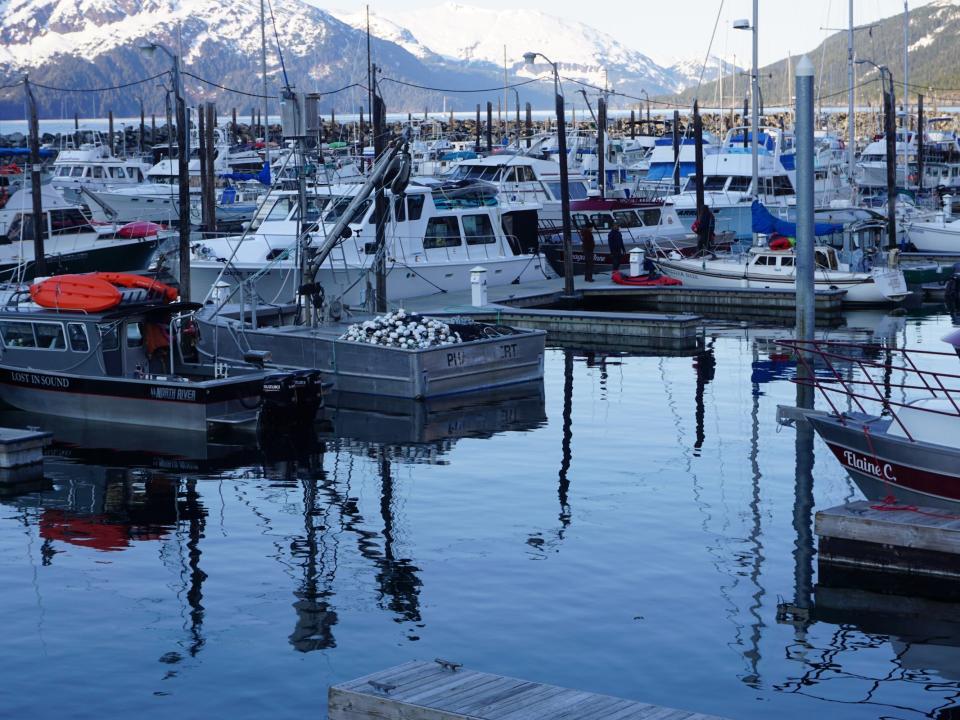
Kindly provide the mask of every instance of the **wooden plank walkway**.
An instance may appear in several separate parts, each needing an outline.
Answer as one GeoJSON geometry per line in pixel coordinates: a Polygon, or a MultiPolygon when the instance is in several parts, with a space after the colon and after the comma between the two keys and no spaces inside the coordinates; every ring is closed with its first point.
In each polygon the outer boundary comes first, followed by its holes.
{"type": "Polygon", "coordinates": [[[880,509],[887,507],[878,502],[860,501],[820,511],[816,514],[815,531],[819,538],[819,562],[837,565],[921,576],[956,579],[960,578],[960,516],[939,508],[914,508],[907,506],[900,510],[880,509]]]}
{"type": "Polygon", "coordinates": [[[716,717],[641,703],[634,701],[465,669],[458,665],[439,661],[412,661],[359,679],[332,686],[329,691],[329,720],[722,720],[716,717]]]}

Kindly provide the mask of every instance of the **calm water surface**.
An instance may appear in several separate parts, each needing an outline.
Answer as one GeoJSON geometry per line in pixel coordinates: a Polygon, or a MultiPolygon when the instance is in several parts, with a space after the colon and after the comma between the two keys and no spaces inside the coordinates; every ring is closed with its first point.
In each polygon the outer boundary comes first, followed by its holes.
{"type": "MultiPolygon", "coordinates": [[[[48,490],[0,498],[0,557],[4,626],[0,655],[0,717],[168,717],[323,718],[328,685],[412,659],[450,658],[477,669],[738,718],[894,718],[957,717],[960,640],[926,638],[919,624],[859,626],[857,614],[793,624],[777,621],[778,601],[810,607],[818,588],[812,551],[810,501],[797,487],[797,460],[810,461],[794,430],[776,426],[776,405],[795,403],[791,365],[777,360],[773,341],[785,331],[713,329],[696,357],[656,357],[549,350],[544,388],[524,388],[488,405],[334,410],[316,440],[277,441],[267,452],[247,447],[209,447],[162,434],[56,424],[58,443],[47,462],[48,490]]],[[[952,322],[943,314],[897,318],[868,313],[849,321],[916,347],[936,349],[952,322]]],[[[814,442],[812,505],[820,509],[862,497],[818,439],[814,442]]]]}

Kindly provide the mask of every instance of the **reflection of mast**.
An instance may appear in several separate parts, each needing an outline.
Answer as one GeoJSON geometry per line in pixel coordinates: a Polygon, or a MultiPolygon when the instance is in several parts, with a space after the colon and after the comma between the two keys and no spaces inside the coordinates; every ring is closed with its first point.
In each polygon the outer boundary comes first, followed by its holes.
{"type": "Polygon", "coordinates": [[[188,518],[188,532],[187,553],[189,572],[189,584],[186,595],[190,610],[190,630],[191,640],[189,651],[190,656],[196,656],[205,644],[205,640],[202,634],[202,627],[204,616],[202,585],[207,576],[199,566],[201,556],[200,541],[204,536],[206,511],[201,505],[197,491],[197,480],[193,478],[186,481],[184,509],[188,518]]]}
{"type": "Polygon", "coordinates": [[[299,652],[309,652],[320,649],[330,648],[336,645],[332,630],[339,618],[328,602],[333,593],[328,586],[320,587],[322,577],[328,584],[333,578],[333,571],[326,572],[326,550],[325,535],[318,534],[315,519],[319,514],[323,517],[322,527],[328,524],[329,507],[321,510],[317,502],[318,479],[322,483],[326,478],[322,460],[314,467],[313,462],[308,462],[308,477],[302,480],[303,500],[304,537],[292,540],[292,555],[304,557],[303,576],[299,588],[293,593],[297,599],[294,605],[297,616],[296,627],[289,637],[290,642],[299,652]]]}
{"type": "MultiPolygon", "coordinates": [[[[751,497],[749,505],[752,521],[749,538],[753,551],[753,555],[749,579],[756,589],[752,596],[753,601],[748,610],[754,621],[751,626],[750,647],[743,655],[750,665],[750,674],[741,679],[752,687],[759,687],[759,674],[761,629],[763,625],[760,610],[765,590],[759,581],[763,559],[763,546],[760,540],[762,530],[760,508],[760,481],[762,476],[758,460],[759,448],[759,402],[760,392],[759,383],[753,383],[751,418],[751,442],[750,447],[751,479],[751,497]]],[[[757,350],[755,343],[753,350],[756,356],[757,350]]]]}
{"type": "Polygon", "coordinates": [[[569,349],[564,349],[564,394],[562,420],[562,456],[559,474],[558,493],[560,508],[559,519],[563,529],[567,528],[570,523],[571,515],[568,500],[569,483],[568,474],[572,457],[571,449],[572,427],[573,357],[573,351],[569,349]]]}
{"type": "Polygon", "coordinates": [[[705,414],[704,392],[706,385],[714,379],[716,362],[711,342],[711,346],[695,355],[694,366],[696,373],[695,411],[696,437],[694,448],[694,454],[698,456],[705,440],[704,420],[705,414]]]}
{"type": "Polygon", "coordinates": [[[417,622],[421,619],[419,608],[419,588],[422,584],[416,573],[417,568],[411,565],[408,559],[395,559],[394,552],[393,481],[390,461],[384,453],[379,460],[379,466],[381,481],[381,500],[380,507],[383,524],[384,552],[383,557],[377,560],[379,571],[377,577],[381,594],[381,601],[385,595],[390,598],[387,607],[405,620],[417,622]]]}

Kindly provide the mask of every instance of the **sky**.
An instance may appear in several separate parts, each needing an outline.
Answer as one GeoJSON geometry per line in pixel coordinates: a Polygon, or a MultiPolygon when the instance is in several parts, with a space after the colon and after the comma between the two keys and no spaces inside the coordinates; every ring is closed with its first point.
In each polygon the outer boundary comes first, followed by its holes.
{"type": "MultiPolygon", "coordinates": [[[[752,17],[752,0],[605,0],[599,5],[581,0],[460,0],[464,4],[494,9],[526,8],[538,10],[566,19],[577,20],[609,34],[627,46],[642,52],[661,64],[705,56],[719,14],[719,19],[711,53],[731,60],[734,54],[740,67],[749,65],[751,54],[751,33],[732,29],[733,20],[752,17]]],[[[830,33],[820,28],[845,28],[848,23],[848,2],[840,0],[759,0],[759,60],[761,66],[784,57],[812,50],[830,33]]],[[[855,24],[859,25],[903,12],[904,0],[856,0],[854,10],[855,24]]],[[[379,9],[395,18],[398,14],[393,0],[312,0],[313,4],[325,9],[360,10],[368,3],[373,14],[379,9]]],[[[442,0],[402,0],[404,7],[433,7],[442,0]]],[[[910,8],[927,4],[933,0],[910,0],[910,8]]]]}

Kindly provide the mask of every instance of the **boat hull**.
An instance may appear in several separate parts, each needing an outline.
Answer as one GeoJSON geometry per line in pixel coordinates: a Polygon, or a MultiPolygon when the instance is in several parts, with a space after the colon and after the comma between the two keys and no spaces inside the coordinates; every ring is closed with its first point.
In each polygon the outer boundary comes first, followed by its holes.
{"type": "MultiPolygon", "coordinates": [[[[479,265],[486,268],[488,287],[553,277],[553,272],[541,255],[512,257],[478,258],[446,263],[413,263],[405,266],[388,259],[387,278],[388,301],[395,302],[444,293],[469,290],[471,269],[479,265]]],[[[373,283],[374,279],[368,268],[328,261],[318,271],[316,280],[324,289],[327,300],[337,297],[346,305],[353,307],[363,307],[367,294],[367,277],[373,283]]],[[[299,282],[297,273],[290,263],[276,265],[258,277],[256,284],[259,299],[268,304],[286,303],[293,299],[299,282]]],[[[193,299],[203,303],[210,288],[217,282],[224,267],[223,263],[207,260],[193,260],[191,264],[191,288],[193,299]]],[[[234,287],[239,279],[263,272],[262,265],[254,266],[242,263],[235,263],[221,279],[234,287]]],[[[235,294],[232,301],[240,302],[239,294],[235,294]]]]}
{"type": "Polygon", "coordinates": [[[906,233],[908,240],[921,252],[935,253],[960,252],[960,219],[949,224],[939,223],[912,223],[907,226],[906,233]]]}
{"type": "MultiPolygon", "coordinates": [[[[155,237],[123,242],[103,239],[101,246],[88,247],[81,250],[47,254],[45,275],[76,274],[101,271],[116,272],[135,272],[147,269],[159,245],[159,240],[155,237]]],[[[0,263],[0,279],[8,280],[16,276],[29,281],[36,276],[35,263],[31,255],[24,266],[10,262],[0,263]]]]}
{"type": "Polygon", "coordinates": [[[913,441],[885,432],[891,421],[864,416],[856,415],[845,418],[845,425],[833,416],[813,416],[808,419],[839,462],[871,499],[881,499],[893,495],[899,502],[960,508],[960,450],[945,446],[913,441]]]}
{"type": "MultiPolygon", "coordinates": [[[[796,288],[795,275],[784,273],[781,277],[751,273],[746,264],[709,260],[658,258],[656,262],[662,273],[679,280],[687,287],[722,288],[764,288],[794,292],[796,288]]],[[[909,293],[901,272],[893,271],[873,275],[859,274],[854,277],[829,277],[825,279],[815,278],[815,290],[823,291],[845,290],[844,304],[881,305],[897,302],[909,293]],[[878,283],[878,279],[885,283],[882,289],[878,283]]]]}
{"type": "Polygon", "coordinates": [[[28,371],[8,366],[0,366],[0,399],[12,407],[30,412],[76,419],[205,432],[210,419],[251,410],[259,407],[264,375],[259,373],[231,379],[189,384],[182,382],[120,377],[102,378],[55,372],[28,371]]]}

